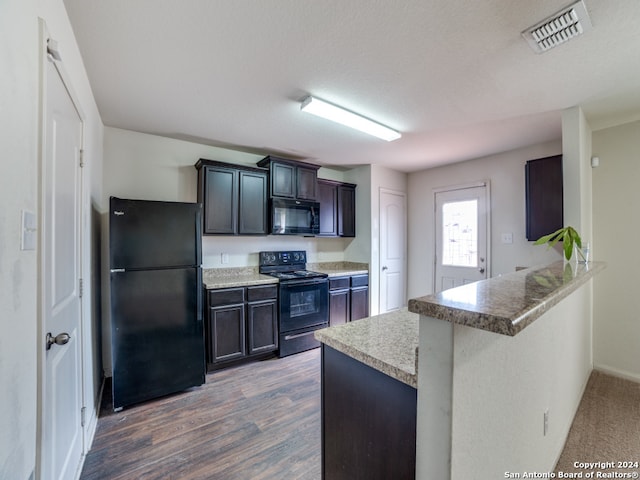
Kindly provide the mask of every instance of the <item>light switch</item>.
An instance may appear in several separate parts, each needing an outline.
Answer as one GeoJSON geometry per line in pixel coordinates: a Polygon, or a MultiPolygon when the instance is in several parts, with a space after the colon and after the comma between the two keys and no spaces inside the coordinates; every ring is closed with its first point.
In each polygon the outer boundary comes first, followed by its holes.
{"type": "Polygon", "coordinates": [[[36,218],[35,214],[33,212],[22,210],[22,225],[21,250],[25,251],[30,250],[35,250],[36,248],[37,233],[36,218]]]}
{"type": "Polygon", "coordinates": [[[229,262],[229,254],[227,253],[221,253],[221,264],[228,264],[229,262]]]}
{"type": "Polygon", "coordinates": [[[512,244],[513,242],[513,234],[511,233],[502,233],[501,237],[502,239],[502,243],[505,244],[512,244]]]}

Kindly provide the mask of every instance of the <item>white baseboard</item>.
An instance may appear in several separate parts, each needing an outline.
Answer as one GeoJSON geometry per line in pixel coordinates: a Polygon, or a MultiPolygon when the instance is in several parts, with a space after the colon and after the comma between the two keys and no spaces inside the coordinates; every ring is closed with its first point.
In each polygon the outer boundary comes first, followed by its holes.
{"type": "Polygon", "coordinates": [[[94,404],[91,409],[90,416],[86,419],[85,432],[85,440],[84,450],[85,456],[90,451],[95,435],[97,429],[99,414],[101,407],[105,383],[105,377],[103,376],[97,399],[95,399],[94,404]]]}
{"type": "Polygon", "coordinates": [[[635,382],[640,384],[640,374],[634,373],[629,372],[604,365],[594,365],[594,370],[613,376],[621,378],[635,382]]]}
{"type": "Polygon", "coordinates": [[[90,409],[90,416],[84,420],[87,422],[83,428],[83,435],[84,439],[82,456],[76,473],[73,480],[78,480],[80,479],[86,457],[91,448],[97,428],[99,413],[100,411],[105,382],[105,377],[103,376],[97,399],[94,400],[94,404],[90,409]]]}

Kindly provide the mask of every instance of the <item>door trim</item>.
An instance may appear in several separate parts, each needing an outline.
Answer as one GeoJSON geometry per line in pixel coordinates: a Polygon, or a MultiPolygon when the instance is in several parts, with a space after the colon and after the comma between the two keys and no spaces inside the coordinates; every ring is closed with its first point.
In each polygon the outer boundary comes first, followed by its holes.
{"type": "MultiPolygon", "coordinates": [[[[46,127],[47,78],[48,62],[52,62],[64,85],[82,124],[81,137],[81,148],[84,149],[86,116],[80,106],[79,99],[72,86],[71,77],[67,72],[61,60],[50,60],[47,50],[47,40],[53,38],[44,19],[39,17],[39,91],[38,167],[38,236],[37,259],[37,332],[36,344],[37,356],[37,390],[35,479],[45,479],[46,472],[42,472],[43,438],[43,423],[45,399],[45,329],[44,307],[45,297],[45,259],[43,253],[44,244],[43,217],[44,210],[43,205],[44,191],[43,178],[44,164],[46,157],[44,138],[46,127]]],[[[86,399],[85,376],[86,362],[88,357],[85,340],[87,315],[85,313],[87,293],[89,289],[89,276],[86,268],[90,263],[85,260],[85,253],[88,241],[85,237],[85,220],[87,213],[86,202],[84,201],[86,180],[84,168],[80,168],[79,179],[78,232],[78,274],[85,286],[83,294],[80,298],[79,325],[80,360],[79,365],[79,384],[81,395],[81,404],[84,410],[88,401],[93,410],[93,399],[86,399]]],[[[97,425],[97,417],[94,422],[85,422],[81,434],[82,450],[76,478],[80,476],[83,463],[97,425]]]]}
{"type": "Polygon", "coordinates": [[[478,187],[485,187],[486,217],[486,267],[487,279],[492,277],[491,244],[491,232],[492,228],[491,219],[491,188],[490,179],[443,187],[437,187],[433,189],[433,240],[434,250],[432,259],[433,263],[433,274],[432,281],[433,289],[435,292],[437,279],[437,251],[436,247],[438,239],[437,238],[437,194],[442,193],[468,189],[478,187]]]}

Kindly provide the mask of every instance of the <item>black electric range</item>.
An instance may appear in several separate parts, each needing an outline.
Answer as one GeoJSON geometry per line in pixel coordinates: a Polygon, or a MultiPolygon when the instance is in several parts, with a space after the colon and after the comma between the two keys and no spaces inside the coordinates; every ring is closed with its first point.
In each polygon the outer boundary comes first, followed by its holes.
{"type": "Polygon", "coordinates": [[[321,344],[314,338],[314,331],[328,326],[328,276],[322,273],[306,270],[306,251],[273,251],[269,252],[260,252],[259,272],[279,278],[279,356],[282,357],[317,347],[321,344]]]}

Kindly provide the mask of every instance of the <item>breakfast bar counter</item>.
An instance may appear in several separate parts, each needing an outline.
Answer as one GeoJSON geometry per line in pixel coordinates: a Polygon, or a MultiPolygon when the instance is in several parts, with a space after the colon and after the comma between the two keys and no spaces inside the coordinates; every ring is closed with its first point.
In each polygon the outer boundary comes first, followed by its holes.
{"type": "Polygon", "coordinates": [[[559,261],[546,266],[529,268],[410,300],[408,309],[375,316],[315,332],[322,345],[322,386],[323,478],[343,478],[338,475],[366,471],[370,478],[408,478],[431,479],[493,478],[516,465],[524,469],[541,465],[550,470],[554,465],[548,463],[562,443],[592,366],[590,350],[591,279],[607,266],[602,262],[579,263],[559,261]],[[541,418],[553,414],[551,431],[541,430],[541,418]],[[522,431],[530,432],[527,444],[515,440],[522,431]],[[538,447],[537,457],[530,454],[532,443],[554,447],[538,447]],[[373,458],[385,458],[383,463],[372,462],[373,458]]]}
{"type": "Polygon", "coordinates": [[[569,263],[559,261],[546,266],[531,268],[446,290],[439,293],[409,300],[409,310],[415,313],[454,323],[505,335],[515,336],[555,305],[565,298],[605,268],[605,262],[569,263]]]}

